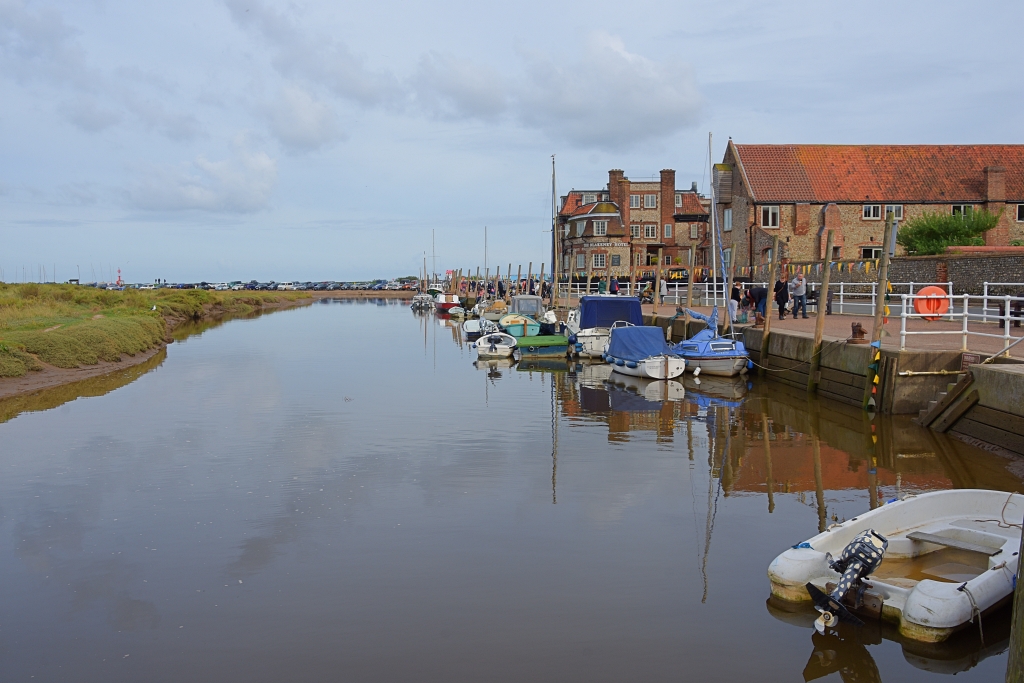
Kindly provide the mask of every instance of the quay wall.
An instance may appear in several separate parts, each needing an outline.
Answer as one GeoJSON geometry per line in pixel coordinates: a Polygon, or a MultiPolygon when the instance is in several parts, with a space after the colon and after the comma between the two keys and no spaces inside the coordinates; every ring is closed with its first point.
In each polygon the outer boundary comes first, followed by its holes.
{"type": "Polygon", "coordinates": [[[950,426],[949,432],[970,443],[992,447],[1018,455],[1024,456],[1024,364],[1000,364],[972,365],[970,370],[973,381],[957,402],[949,408],[948,413],[958,412],[958,404],[974,404],[950,426]]]}

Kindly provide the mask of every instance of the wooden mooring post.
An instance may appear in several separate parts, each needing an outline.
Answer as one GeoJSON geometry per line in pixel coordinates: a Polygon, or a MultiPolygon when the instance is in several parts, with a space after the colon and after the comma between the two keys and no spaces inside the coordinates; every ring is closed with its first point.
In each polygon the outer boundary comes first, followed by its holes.
{"type": "Polygon", "coordinates": [[[876,409],[875,397],[878,393],[877,388],[880,375],[880,348],[884,319],[888,313],[886,298],[888,279],[889,254],[892,244],[892,237],[894,217],[893,212],[889,211],[886,215],[882,254],[878,271],[875,301],[874,321],[871,339],[871,350],[866,375],[866,379],[862,405],[865,410],[876,409]]]}
{"type": "Polygon", "coordinates": [[[769,273],[764,320],[764,323],[758,368],[758,376],[765,376],[768,365],[770,327],[772,316],[772,290],[776,280],[779,261],[779,239],[776,235],[773,239],[772,254],[772,259],[769,273]]]}
{"type": "Polygon", "coordinates": [[[808,378],[808,391],[816,394],[820,378],[819,379],[823,331],[824,327],[832,261],[832,253],[834,238],[834,230],[828,230],[825,254],[823,260],[823,273],[817,301],[817,311],[811,361],[808,378]]]}

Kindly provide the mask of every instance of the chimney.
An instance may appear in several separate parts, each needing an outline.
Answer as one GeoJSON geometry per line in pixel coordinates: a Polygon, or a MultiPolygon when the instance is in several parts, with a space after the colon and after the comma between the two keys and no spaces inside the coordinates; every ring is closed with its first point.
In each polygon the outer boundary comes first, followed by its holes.
{"type": "Polygon", "coordinates": [[[696,181],[693,181],[691,186],[691,190],[690,191],[695,194],[698,192],[698,189],[696,181]]]}
{"type": "Polygon", "coordinates": [[[622,185],[621,181],[624,175],[623,171],[619,169],[611,169],[609,173],[608,189],[609,193],[609,199],[622,210],[622,185]]]}
{"type": "Polygon", "coordinates": [[[1005,168],[1001,166],[989,166],[984,169],[985,176],[986,202],[1005,202],[1005,168]]]}
{"type": "MultiPolygon", "coordinates": [[[[674,225],[675,201],[675,171],[671,169],[664,169],[660,171],[661,179],[661,226],[659,226],[659,235],[661,231],[663,225],[674,225]]],[[[675,244],[675,235],[673,234],[672,238],[665,239],[663,235],[663,241],[671,244],[675,244]]]]}

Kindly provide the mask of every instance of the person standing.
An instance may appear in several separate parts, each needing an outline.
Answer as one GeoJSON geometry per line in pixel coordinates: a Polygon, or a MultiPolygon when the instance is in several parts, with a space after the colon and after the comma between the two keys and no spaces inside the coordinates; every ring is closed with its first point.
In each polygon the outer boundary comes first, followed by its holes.
{"type": "Polygon", "coordinates": [[[618,295],[619,291],[619,286],[617,278],[613,276],[610,285],[609,289],[610,293],[614,295],[618,295]]]}
{"type": "Polygon", "coordinates": [[[798,312],[802,312],[802,319],[808,319],[806,303],[807,283],[802,273],[798,273],[789,286],[792,297],[794,301],[793,312],[793,318],[797,317],[798,312]]]}
{"type": "Polygon", "coordinates": [[[762,317],[766,315],[766,310],[768,294],[766,287],[755,287],[747,290],[747,297],[751,305],[754,309],[756,313],[760,314],[762,317]]]}
{"type": "Polygon", "coordinates": [[[667,297],[668,293],[667,281],[662,277],[660,284],[660,296],[661,304],[664,304],[665,298],[667,297]]]}
{"type": "Polygon", "coordinates": [[[737,314],[740,303],[742,299],[742,294],[740,286],[738,282],[734,282],[732,288],[730,299],[728,303],[729,313],[731,322],[735,323],[737,318],[737,314]]]}
{"type": "Polygon", "coordinates": [[[786,309],[789,299],[788,277],[784,270],[776,282],[773,289],[775,302],[777,303],[779,311],[779,319],[784,321],[786,309]]]}

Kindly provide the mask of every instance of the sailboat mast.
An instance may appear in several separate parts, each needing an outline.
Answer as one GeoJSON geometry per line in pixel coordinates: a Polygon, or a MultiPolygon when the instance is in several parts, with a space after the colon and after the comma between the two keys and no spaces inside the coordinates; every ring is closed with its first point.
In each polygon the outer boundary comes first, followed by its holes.
{"type": "MultiPolygon", "coordinates": [[[[716,260],[717,251],[716,238],[716,223],[715,219],[716,209],[714,202],[713,189],[708,193],[711,198],[710,224],[711,240],[711,278],[713,289],[713,297],[714,305],[717,305],[717,276],[716,260]]],[[[713,185],[713,168],[712,145],[712,133],[709,131],[708,151],[710,179],[710,185],[713,185]]]]}
{"type": "Polygon", "coordinates": [[[556,181],[555,154],[551,155],[552,163],[552,235],[551,256],[552,260],[551,273],[552,277],[551,306],[555,305],[558,282],[558,271],[559,243],[557,239],[557,204],[556,181]]]}

